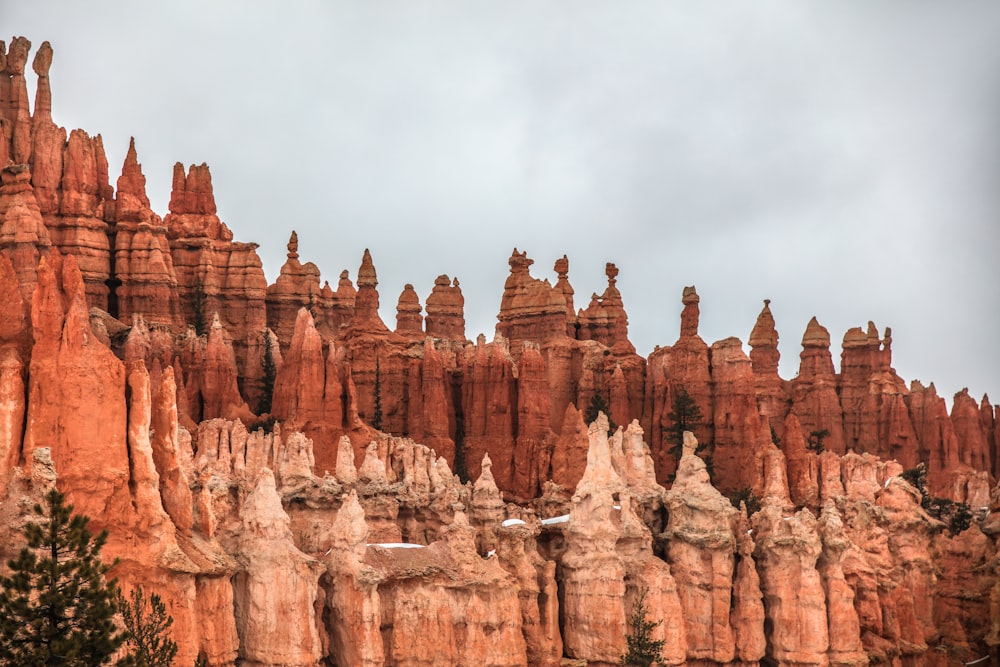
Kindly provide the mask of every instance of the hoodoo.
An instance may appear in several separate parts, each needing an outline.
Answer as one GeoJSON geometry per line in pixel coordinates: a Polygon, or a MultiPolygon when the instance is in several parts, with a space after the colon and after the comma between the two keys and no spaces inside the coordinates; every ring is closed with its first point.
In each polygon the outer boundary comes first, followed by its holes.
{"type": "Polygon", "coordinates": [[[163,217],[151,209],[135,140],[112,189],[102,137],[54,125],[48,72],[54,51],[44,42],[33,59],[37,94],[32,112],[24,71],[32,45],[18,36],[0,54],[0,563],[19,553],[30,508],[53,484],[109,538],[104,553],[124,588],[157,592],[173,617],[179,664],[278,666],[484,665],[494,667],[619,664],[635,605],[643,599],[666,665],[952,665],[1000,655],[1000,407],[960,391],[949,409],[933,387],[903,381],[892,367],[891,329],[852,328],[844,335],[838,372],[828,331],[814,318],[805,326],[796,378],[778,376],[778,332],[768,299],[751,330],[747,349],[735,336],[708,344],[699,334],[701,299],[693,285],[681,290],[679,337],[643,358],[632,345],[617,264],[605,264],[607,287],[576,310],[567,256],[555,259],[553,279],[533,277],[527,251],[512,250],[493,341],[465,339],[465,299],[457,277],[404,287],[391,328],[382,320],[374,253],[365,250],[356,274],[338,272],[334,290],[315,263],[300,261],[299,234],[290,229],[286,262],[269,285],[256,250],[218,217],[209,166],[175,164],[169,210],[163,217]]]}

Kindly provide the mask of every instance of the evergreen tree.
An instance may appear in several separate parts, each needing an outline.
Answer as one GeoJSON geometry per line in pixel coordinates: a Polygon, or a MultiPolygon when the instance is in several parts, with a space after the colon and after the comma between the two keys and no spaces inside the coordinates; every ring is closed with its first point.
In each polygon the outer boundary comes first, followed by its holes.
{"type": "Polygon", "coordinates": [[[637,667],[649,667],[662,661],[662,650],[665,644],[665,640],[654,640],[651,633],[662,621],[651,621],[647,620],[648,612],[646,605],[646,592],[643,588],[639,593],[629,619],[630,632],[626,637],[626,653],[621,656],[620,664],[624,666],[637,667]]]}
{"type": "Polygon", "coordinates": [[[64,495],[53,489],[45,496],[46,510],[37,504],[34,509],[42,521],[28,523],[23,530],[29,544],[16,559],[8,562],[11,575],[0,577],[0,667],[93,667],[106,664],[124,640],[115,625],[115,602],[118,592],[116,580],[104,581],[110,567],[100,561],[100,552],[107,538],[105,531],[94,538],[88,529],[89,518],[72,513],[73,507],[64,504],[64,495]]]}
{"type": "MultiPolygon", "coordinates": [[[[664,429],[667,441],[672,447],[667,451],[678,462],[683,452],[683,432],[692,431],[702,424],[702,414],[699,406],[683,387],[679,387],[675,394],[671,407],[671,412],[666,416],[671,424],[664,429]]],[[[699,445],[699,450],[703,449],[707,443],[699,445]]]]}
{"type": "Polygon", "coordinates": [[[129,651],[129,655],[119,663],[119,667],[171,667],[179,647],[170,637],[169,632],[174,620],[167,614],[165,605],[156,593],[152,593],[147,601],[143,589],[139,588],[133,590],[127,599],[119,595],[117,601],[117,607],[122,619],[125,631],[125,644],[129,651]]]}
{"type": "Polygon", "coordinates": [[[198,336],[202,336],[206,334],[208,330],[208,325],[205,314],[205,310],[207,298],[203,283],[199,277],[194,284],[192,296],[193,320],[193,325],[198,336]]]}
{"type": "Polygon", "coordinates": [[[584,421],[588,426],[597,420],[599,413],[604,413],[608,420],[609,428],[608,434],[611,435],[617,430],[617,426],[611,418],[609,404],[600,393],[596,392],[591,397],[590,402],[584,412],[584,421]]]}
{"type": "Polygon", "coordinates": [[[919,491],[921,498],[921,506],[930,516],[947,523],[950,533],[956,535],[969,528],[973,517],[971,509],[967,503],[961,502],[957,503],[947,498],[931,497],[927,489],[927,473],[926,464],[922,462],[916,466],[905,470],[899,475],[919,491]]]}
{"type": "Polygon", "coordinates": [[[262,333],[263,341],[261,393],[258,405],[258,414],[262,415],[271,411],[272,407],[273,391],[276,378],[276,367],[273,354],[271,338],[267,329],[262,333]]]}
{"type": "Polygon", "coordinates": [[[904,470],[900,475],[907,482],[917,489],[921,496],[921,504],[926,509],[929,499],[929,495],[927,490],[926,465],[922,462],[915,467],[904,470]]]}
{"type": "Polygon", "coordinates": [[[371,421],[372,427],[378,430],[382,430],[382,420],[383,418],[382,405],[380,371],[380,365],[378,355],[376,357],[374,392],[374,403],[372,420],[371,421]]]}
{"type": "Polygon", "coordinates": [[[821,453],[824,451],[823,440],[830,435],[830,431],[826,428],[821,430],[815,430],[810,432],[807,438],[807,449],[817,453],[821,453]]]}
{"type": "Polygon", "coordinates": [[[949,529],[952,535],[957,535],[970,527],[973,517],[970,506],[964,502],[960,502],[953,505],[953,510],[949,519],[949,529]]]}
{"type": "Polygon", "coordinates": [[[741,503],[745,504],[748,516],[753,515],[761,509],[761,500],[755,495],[750,487],[744,487],[726,495],[735,509],[736,508],[739,510],[741,503]]]}

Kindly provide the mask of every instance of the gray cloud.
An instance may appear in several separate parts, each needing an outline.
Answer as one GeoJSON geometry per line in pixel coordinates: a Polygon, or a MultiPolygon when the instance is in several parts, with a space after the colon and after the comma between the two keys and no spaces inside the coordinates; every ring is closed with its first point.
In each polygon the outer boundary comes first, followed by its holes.
{"type": "Polygon", "coordinates": [[[240,239],[258,241],[268,278],[275,279],[290,229],[299,230],[303,254],[333,280],[343,267],[355,274],[364,247],[370,247],[379,272],[383,317],[392,325],[396,298],[407,281],[425,298],[439,272],[459,277],[466,295],[468,334],[491,333],[512,246],[529,251],[537,277],[550,277],[553,259],[568,253],[579,306],[604,286],[604,262],[617,262],[633,340],[641,353],[676,340],[681,286],[695,283],[702,295],[702,335],[708,342],[734,334],[745,340],[764,297],[770,298],[782,339],[783,375],[795,375],[801,333],[814,313],[838,342],[845,329],[872,321],[894,327],[895,365],[904,379],[934,380],[945,396],[965,386],[1000,397],[1000,366],[994,341],[998,307],[1000,54],[996,41],[1000,6],[990,2],[759,2],[726,6],[704,3],[525,3],[300,3],[290,9],[243,2],[77,3],[66,0],[4,7],[5,30],[54,43],[54,112],[57,122],[103,134],[115,172],[134,133],[155,209],[165,214],[173,162],[211,164],[220,214],[240,239]]]}

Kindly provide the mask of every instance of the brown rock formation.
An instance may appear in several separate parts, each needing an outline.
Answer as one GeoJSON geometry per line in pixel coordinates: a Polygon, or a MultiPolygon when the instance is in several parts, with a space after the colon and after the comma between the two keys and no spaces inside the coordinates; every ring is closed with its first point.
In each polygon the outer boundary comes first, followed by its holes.
{"type": "Polygon", "coordinates": [[[426,300],[426,335],[435,338],[442,338],[461,342],[465,341],[464,299],[457,277],[450,281],[447,275],[441,275],[436,278],[433,290],[426,300]]]}
{"type": "Polygon", "coordinates": [[[816,453],[808,450],[806,439],[797,417],[790,412],[784,422],[781,446],[787,461],[787,474],[791,501],[797,506],[807,506],[815,509],[819,507],[819,463],[816,453]]]}
{"type": "Polygon", "coordinates": [[[566,303],[567,327],[566,335],[572,338],[577,338],[577,320],[573,297],[575,292],[568,279],[569,261],[567,256],[563,254],[563,257],[556,260],[553,269],[558,275],[556,287],[564,296],[566,303]]]}
{"type": "Polygon", "coordinates": [[[573,490],[583,475],[586,465],[586,453],[589,447],[589,442],[587,426],[584,422],[582,414],[572,403],[566,406],[565,415],[560,432],[553,449],[551,460],[551,472],[550,479],[566,489],[573,490]]]}
{"type": "Polygon", "coordinates": [[[852,545],[843,532],[843,523],[832,500],[828,500],[824,505],[820,520],[820,527],[823,549],[818,561],[817,569],[822,579],[825,592],[828,617],[829,646],[828,650],[830,665],[855,665],[859,667],[868,664],[868,655],[863,651],[859,618],[854,605],[855,595],[845,577],[842,564],[846,552],[852,545]]]}
{"type": "Polygon", "coordinates": [[[510,491],[516,496],[525,499],[537,496],[550,468],[551,452],[555,437],[549,426],[550,410],[546,363],[537,346],[524,342],[517,369],[517,432],[514,449],[513,466],[513,478],[510,491]]]}
{"type": "Polygon", "coordinates": [[[111,310],[126,321],[130,320],[133,314],[141,314],[147,322],[166,325],[176,330],[185,326],[181,317],[177,284],[166,228],[159,217],[151,210],[145,187],[146,181],[138,162],[134,142],[132,138],[117,184],[117,193],[115,201],[115,276],[117,283],[111,310]]]}
{"type": "Polygon", "coordinates": [[[111,249],[105,217],[105,206],[111,206],[113,195],[109,182],[108,167],[101,136],[91,137],[83,130],[72,130],[63,150],[63,171],[60,186],[59,211],[41,210],[53,244],[64,254],[71,254],[75,256],[86,287],[88,305],[107,310],[108,306],[111,249]]]}
{"type": "Polygon", "coordinates": [[[778,499],[766,499],[762,509],[754,515],[752,523],[756,545],[754,555],[760,577],[766,615],[771,630],[768,634],[767,656],[779,664],[814,665],[827,665],[827,652],[829,648],[829,627],[826,604],[826,596],[816,564],[822,550],[816,520],[807,509],[787,517],[778,499]]]}
{"type": "Polygon", "coordinates": [[[31,151],[31,122],[26,80],[23,75],[31,44],[25,37],[15,37],[11,42],[9,50],[3,54],[3,95],[0,101],[4,121],[3,134],[3,149],[0,153],[4,164],[11,160],[16,164],[28,164],[31,151]]]}
{"type": "Polygon", "coordinates": [[[803,348],[798,376],[792,382],[792,406],[791,411],[795,413],[807,438],[820,438],[823,431],[828,433],[821,438],[823,447],[839,454],[846,452],[845,445],[842,408],[836,390],[836,377],[829,349],[830,339],[828,331],[813,317],[808,324],[802,340],[803,348]]]}
{"type": "Polygon", "coordinates": [[[37,283],[37,267],[40,259],[48,255],[52,244],[30,183],[31,174],[24,165],[6,165],[0,173],[0,249],[10,260],[14,269],[22,299],[25,303],[29,303],[37,283]]]}
{"type": "Polygon", "coordinates": [[[852,329],[845,334],[840,373],[834,373],[827,332],[813,320],[805,332],[799,378],[785,382],[778,374],[778,336],[767,301],[751,332],[749,360],[735,337],[708,346],[698,335],[699,298],[693,287],[684,289],[679,340],[642,360],[631,347],[616,265],[606,265],[607,289],[576,314],[567,257],[555,261],[556,285],[531,277],[526,253],[512,255],[494,343],[465,341],[463,297],[457,281],[440,275],[426,301],[426,326],[416,292],[408,285],[400,298],[395,332],[379,319],[376,271],[366,250],[354,287],[344,271],[335,289],[321,282],[318,266],[300,261],[294,232],[280,277],[268,288],[253,244],[238,243],[218,217],[208,167],[176,168],[169,215],[163,220],[151,210],[133,142],[112,198],[101,137],[57,127],[51,119],[50,47],[43,43],[32,64],[38,78],[34,115],[30,115],[24,71],[31,44],[16,37],[9,52],[0,45],[0,250],[0,535],[0,557],[17,555],[25,509],[56,483],[97,527],[112,531],[105,549],[125,590],[140,585],[166,600],[184,665],[204,651],[212,665],[559,665],[563,657],[601,667],[619,663],[629,611],[642,591],[666,647],[664,664],[908,665],[971,662],[1000,644],[996,538],[1000,491],[991,488],[1000,458],[999,408],[960,391],[950,413],[932,385],[906,387],[891,366],[891,331],[852,329]],[[715,483],[723,492],[750,487],[764,507],[756,513],[752,495],[737,510],[712,484],[691,439],[669,493],[656,482],[675,471],[662,439],[674,398],[683,387],[703,413],[696,435],[714,446],[715,483]],[[929,515],[901,471],[927,461],[930,493],[972,505],[967,531],[929,515]],[[617,431],[609,435],[606,415],[585,426],[580,412],[595,394],[607,400],[617,431]],[[268,408],[265,365],[266,349],[277,374],[268,408]],[[279,420],[262,423],[247,404],[279,420]]]}
{"type": "Polygon", "coordinates": [[[783,436],[783,423],[789,408],[789,400],[784,387],[784,382],[777,373],[780,356],[777,347],[779,338],[774,319],[769,307],[770,299],[764,299],[764,306],[755,323],[748,340],[757,397],[761,413],[767,417],[769,426],[779,437],[783,436]]]}
{"type": "Polygon", "coordinates": [[[31,150],[30,165],[32,173],[31,179],[41,210],[48,215],[58,212],[60,204],[60,183],[63,171],[63,151],[67,138],[66,130],[57,126],[51,119],[51,87],[48,73],[52,60],[53,52],[48,42],[43,42],[39,48],[32,63],[32,67],[37,76],[35,110],[31,120],[31,150]]]}
{"type": "Polygon", "coordinates": [[[53,460],[69,499],[79,511],[93,517],[104,516],[110,507],[124,513],[128,503],[128,459],[126,439],[125,372],[122,362],[91,335],[83,278],[72,255],[63,259],[56,251],[39,263],[38,282],[32,302],[33,347],[29,372],[27,428],[24,435],[23,458],[29,461],[35,448],[45,446],[51,449],[53,460]]]}
{"type": "Polygon", "coordinates": [[[713,483],[725,493],[748,487],[758,486],[752,474],[753,449],[763,441],[770,442],[770,434],[763,432],[755,388],[755,380],[750,360],[743,351],[741,342],[735,336],[712,344],[711,348],[713,391],[712,400],[714,405],[721,407],[715,411],[714,420],[715,445],[712,453],[715,473],[713,483]]]}
{"type": "Polygon", "coordinates": [[[949,471],[955,470],[959,465],[959,443],[943,398],[939,397],[933,384],[925,388],[917,381],[912,381],[907,404],[919,445],[919,460],[927,462],[928,491],[933,495],[944,495],[948,486],[949,471]]]}
{"type": "Polygon", "coordinates": [[[319,577],[323,568],[318,561],[300,552],[293,544],[288,517],[282,508],[272,473],[264,468],[241,510],[243,526],[236,554],[241,567],[234,580],[235,610],[240,639],[240,655],[245,663],[263,665],[313,666],[323,657],[315,614],[319,577]]]}
{"type": "Polygon", "coordinates": [[[514,461],[510,444],[515,437],[514,424],[516,408],[514,365],[505,340],[498,337],[494,342],[477,348],[466,364],[462,406],[463,414],[467,415],[465,427],[464,454],[470,477],[479,475],[478,465],[484,455],[489,454],[493,462],[493,474],[500,489],[513,491],[514,461]]]}
{"type": "Polygon", "coordinates": [[[658,348],[649,356],[646,384],[645,414],[649,416],[649,435],[658,477],[663,482],[673,474],[676,463],[668,453],[671,445],[664,441],[663,431],[672,425],[669,418],[677,392],[681,389],[685,390],[698,406],[702,417],[702,423],[696,427],[694,433],[698,441],[709,443],[714,440],[714,424],[709,354],[709,348],[697,333],[699,314],[698,304],[700,299],[693,285],[684,288],[682,299],[684,306],[681,316],[681,334],[674,346],[658,348]]]}
{"type": "Polygon", "coordinates": [[[174,167],[173,189],[170,202],[170,212],[164,219],[171,248],[173,263],[181,301],[182,317],[190,324],[200,321],[208,325],[217,313],[233,345],[240,372],[248,366],[247,349],[266,327],[265,298],[267,286],[255,244],[234,242],[231,231],[217,217],[209,170],[206,165],[192,166],[186,176],[182,164],[174,167]]]}
{"type": "Polygon", "coordinates": [[[561,288],[551,286],[547,280],[537,280],[530,275],[529,268],[534,262],[523,252],[519,253],[515,247],[509,261],[511,271],[505,283],[498,319],[497,332],[511,343],[517,349],[521,341],[528,340],[543,343],[564,336],[567,330],[567,303],[561,288]]]}
{"type": "Polygon", "coordinates": [[[334,525],[334,541],[326,560],[328,574],[324,586],[327,607],[329,611],[330,652],[341,666],[378,667],[384,665],[385,658],[380,630],[381,622],[381,607],[377,587],[378,576],[373,569],[363,564],[369,531],[356,491],[351,491],[341,506],[334,525]]]}
{"type": "MultiPolygon", "coordinates": [[[[615,264],[609,262],[606,266],[608,286],[600,297],[593,295],[590,304],[578,314],[578,339],[583,340],[595,340],[610,348],[618,347],[621,351],[635,353],[635,348],[628,339],[627,327],[628,321],[623,305],[621,294],[615,285],[619,271],[615,264]]],[[[562,292],[563,288],[557,285],[556,290],[562,292]]]]}
{"type": "Polygon", "coordinates": [[[688,431],[685,435],[684,453],[679,464],[675,481],[665,498],[670,518],[664,535],[666,554],[677,586],[686,630],[688,660],[710,660],[727,664],[735,658],[735,643],[730,621],[731,597],[735,563],[735,529],[737,510],[711,485],[704,462],[693,453],[697,444],[692,434],[688,431]]]}
{"type": "Polygon", "coordinates": [[[0,403],[4,408],[0,415],[0,484],[6,485],[8,479],[14,468],[20,462],[25,412],[25,396],[24,363],[15,347],[0,344],[0,403]]]}
{"type": "Polygon", "coordinates": [[[322,300],[319,280],[321,271],[312,263],[301,264],[298,259],[298,235],[293,231],[287,245],[287,257],[274,284],[267,286],[267,325],[277,336],[282,349],[286,351],[290,344],[298,312],[303,308],[309,309],[311,313],[315,313],[317,304],[322,300]]]}
{"type": "Polygon", "coordinates": [[[362,263],[358,271],[357,285],[358,289],[355,301],[355,319],[351,327],[356,331],[379,333],[389,331],[381,319],[378,312],[379,304],[379,296],[376,288],[378,284],[376,271],[369,251],[366,247],[362,260],[362,263]]]}
{"type": "Polygon", "coordinates": [[[455,443],[451,435],[454,418],[452,405],[449,395],[450,391],[449,380],[442,356],[437,351],[432,340],[428,337],[424,342],[423,355],[421,359],[412,361],[410,367],[413,371],[408,381],[410,414],[407,421],[410,436],[426,445],[448,461],[449,467],[455,464],[455,443]]]}
{"type": "Polygon", "coordinates": [[[397,324],[395,333],[416,338],[423,336],[423,318],[421,304],[412,284],[406,283],[397,303],[397,324]]]}
{"type": "Polygon", "coordinates": [[[981,419],[980,407],[965,388],[954,396],[952,405],[951,420],[954,426],[955,434],[961,446],[959,452],[960,462],[976,470],[990,471],[992,467],[990,446],[981,419]]]}

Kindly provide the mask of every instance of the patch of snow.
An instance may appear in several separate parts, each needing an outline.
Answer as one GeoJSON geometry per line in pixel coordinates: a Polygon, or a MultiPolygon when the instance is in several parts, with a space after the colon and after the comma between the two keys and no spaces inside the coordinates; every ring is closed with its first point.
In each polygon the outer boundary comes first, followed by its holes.
{"type": "Polygon", "coordinates": [[[545,519],[544,518],[541,522],[542,525],[551,525],[568,522],[569,518],[569,514],[567,514],[545,519]]]}
{"type": "Polygon", "coordinates": [[[888,488],[890,482],[893,478],[893,476],[889,476],[891,477],[887,478],[884,484],[884,488],[888,488]]]}
{"type": "Polygon", "coordinates": [[[370,543],[366,546],[371,546],[380,547],[388,549],[397,548],[423,548],[427,545],[416,544],[410,543],[370,543]]]}
{"type": "Polygon", "coordinates": [[[621,506],[619,505],[613,505],[613,509],[621,511],[621,506]]]}
{"type": "Polygon", "coordinates": [[[501,525],[503,527],[507,527],[517,525],[525,525],[525,521],[519,519],[513,518],[515,519],[508,519],[502,522],[501,525]]]}
{"type": "Polygon", "coordinates": [[[486,557],[489,558],[494,557],[496,554],[496,550],[494,549],[495,550],[491,550],[488,552],[486,557]]]}

